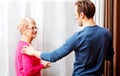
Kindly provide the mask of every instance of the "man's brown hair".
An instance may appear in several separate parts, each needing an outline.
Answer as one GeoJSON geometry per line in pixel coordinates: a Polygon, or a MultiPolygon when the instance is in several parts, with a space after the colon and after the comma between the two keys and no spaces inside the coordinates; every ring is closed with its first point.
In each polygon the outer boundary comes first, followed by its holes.
{"type": "Polygon", "coordinates": [[[95,13],[95,7],[94,3],[89,0],[78,0],[75,4],[77,7],[77,11],[79,15],[81,11],[82,12],[86,15],[86,16],[89,20],[89,18],[93,18],[93,17],[95,13]]]}

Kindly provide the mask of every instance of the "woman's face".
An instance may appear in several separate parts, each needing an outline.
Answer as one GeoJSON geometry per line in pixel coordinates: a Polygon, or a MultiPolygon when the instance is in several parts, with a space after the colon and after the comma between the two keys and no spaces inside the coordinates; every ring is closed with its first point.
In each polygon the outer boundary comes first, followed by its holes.
{"type": "Polygon", "coordinates": [[[36,37],[37,32],[37,28],[35,24],[31,23],[29,23],[28,27],[26,29],[26,36],[32,38],[32,39],[36,37]]]}

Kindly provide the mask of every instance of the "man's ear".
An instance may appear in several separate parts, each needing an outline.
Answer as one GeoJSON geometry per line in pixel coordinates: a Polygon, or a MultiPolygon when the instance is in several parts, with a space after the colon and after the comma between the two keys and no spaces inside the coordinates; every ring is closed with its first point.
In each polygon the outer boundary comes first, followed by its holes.
{"type": "Polygon", "coordinates": [[[84,18],[84,13],[82,11],[80,14],[81,19],[82,18],[84,18]]]}

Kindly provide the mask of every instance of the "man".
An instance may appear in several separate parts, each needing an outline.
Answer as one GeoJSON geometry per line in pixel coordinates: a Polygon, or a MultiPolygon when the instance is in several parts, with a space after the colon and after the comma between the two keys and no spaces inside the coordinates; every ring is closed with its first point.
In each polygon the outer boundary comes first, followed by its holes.
{"type": "Polygon", "coordinates": [[[75,4],[75,17],[76,21],[80,24],[78,25],[83,27],[83,29],[81,31],[77,32],[74,34],[68,39],[66,41],[61,47],[51,52],[44,52],[36,51],[32,46],[30,47],[24,48],[22,53],[24,53],[32,56],[33,55],[44,60],[52,62],[55,62],[60,59],[64,57],[73,51],[75,52],[75,59],[73,72],[72,76],[102,76],[104,68],[104,64],[105,60],[112,60],[114,52],[113,53],[112,38],[111,34],[108,30],[98,26],[95,22],[94,23],[93,17],[95,13],[95,7],[93,3],[89,0],[78,0],[75,4]]]}

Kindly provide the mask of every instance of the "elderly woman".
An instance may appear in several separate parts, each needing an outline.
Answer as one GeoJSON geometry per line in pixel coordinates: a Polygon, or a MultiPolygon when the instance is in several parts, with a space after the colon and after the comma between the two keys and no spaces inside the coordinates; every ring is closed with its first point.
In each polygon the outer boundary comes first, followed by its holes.
{"type": "Polygon", "coordinates": [[[41,69],[42,69],[46,68],[49,64],[50,63],[46,61],[42,61],[39,59],[33,56],[29,56],[21,53],[21,51],[24,45],[25,46],[31,46],[31,44],[32,40],[36,37],[37,31],[37,29],[35,21],[31,18],[25,17],[27,18],[24,18],[20,21],[18,25],[18,29],[21,35],[21,38],[18,43],[16,51],[16,76],[41,76],[40,73],[41,69]],[[40,62],[41,61],[41,64],[40,62]]]}

